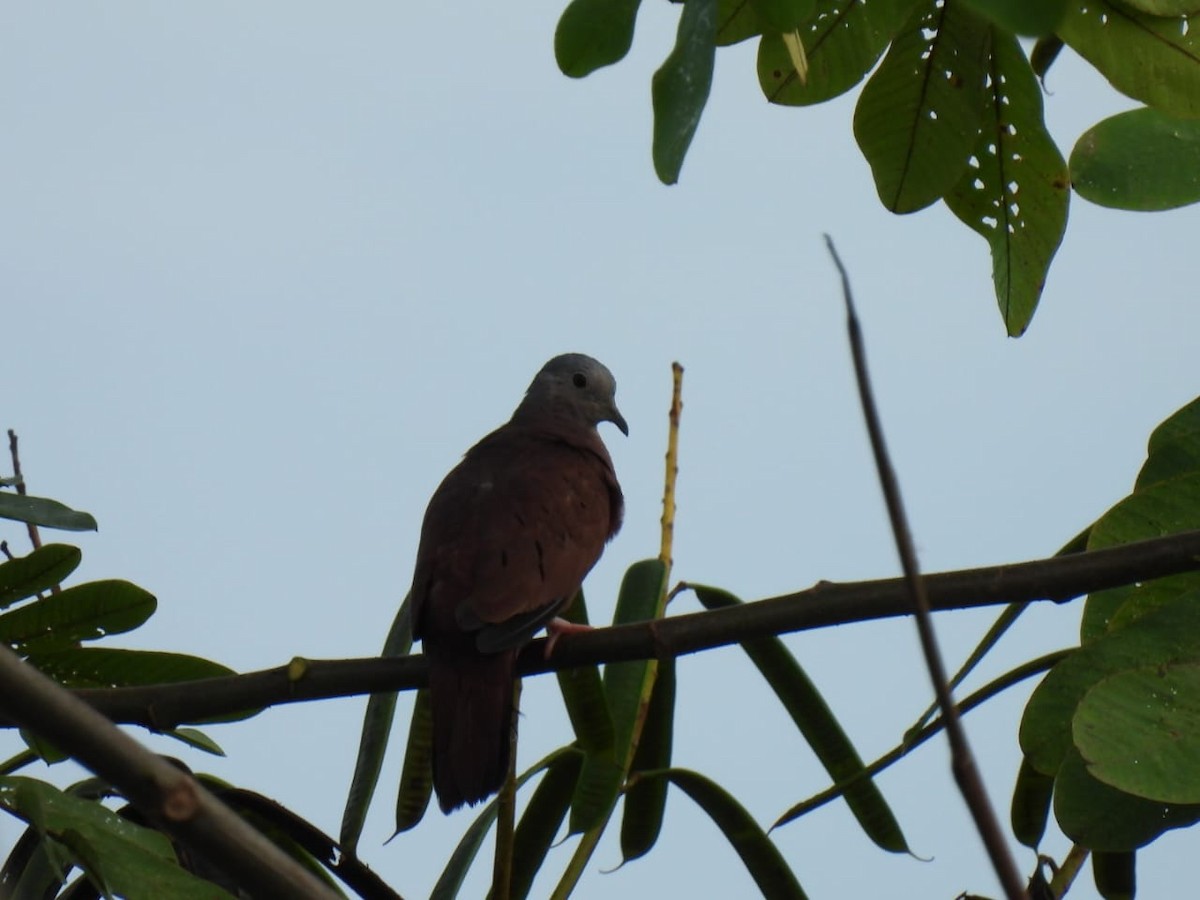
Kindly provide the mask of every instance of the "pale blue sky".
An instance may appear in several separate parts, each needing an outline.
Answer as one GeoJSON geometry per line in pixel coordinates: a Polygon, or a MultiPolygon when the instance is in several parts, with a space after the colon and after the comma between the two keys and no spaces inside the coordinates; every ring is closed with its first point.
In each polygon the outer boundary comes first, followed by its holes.
{"type": "MultiPolygon", "coordinates": [[[[95,513],[102,531],[82,537],[84,578],[127,577],[158,595],[160,611],[142,630],[111,643],[200,653],[241,669],[376,652],[408,581],[425,500],[471,442],[506,418],[541,362],[560,351],[588,351],[613,369],[631,437],[604,431],[628,498],[626,525],[586,584],[594,619],[606,620],[624,567],[655,552],[671,360],[686,366],[675,575],[756,598],[830,580],[884,577],[897,571],[851,379],[838,283],[819,234],[832,233],[853,278],[884,418],[924,564],[930,571],[1047,556],[1130,489],[1151,427],[1196,395],[1195,209],[1139,216],[1073,203],[1068,231],[1028,336],[1009,341],[996,311],[986,244],[940,207],[900,219],[881,209],[849,128],[855,94],[811,110],[769,107],[756,87],[753,43],[719,52],[715,89],[678,186],[661,187],[650,166],[649,77],[670,48],[678,6],[647,3],[629,60],[578,83],[558,74],[551,51],[559,4],[542,0],[517,7],[380,3],[8,4],[0,31],[1,286],[6,294],[3,426],[19,430],[30,489],[95,513]]],[[[999,893],[936,742],[879,780],[921,861],[875,851],[839,804],[782,829],[775,838],[812,898],[999,893]]],[[[764,823],[827,783],[817,763],[738,649],[683,659],[675,761],[723,782],[764,823]]],[[[152,742],[223,778],[265,792],[336,834],[364,706],[357,698],[272,710],[250,723],[211,729],[230,757],[215,761],[152,742]]],[[[788,638],[867,758],[889,748],[928,701],[912,623],[899,620],[788,638]]],[[[576,896],[651,896],[668,889],[734,898],[753,890],[734,852],[685,796],[672,794],[659,847],[621,872],[614,828],[576,896]]],[[[387,846],[400,753],[392,755],[360,851],[405,896],[425,896],[471,816],[438,814],[387,846]]],[[[1047,120],[1064,151],[1097,118],[1131,106],[1067,51],[1051,73],[1047,120]]],[[[967,720],[1003,817],[1017,766],[1016,727],[1024,691],[967,720]]],[[[1079,605],[1029,614],[987,674],[1074,640],[1079,605]]],[[[526,683],[522,763],[570,738],[552,678],[526,683]]],[[[1178,834],[1143,854],[1139,897],[1161,897],[1198,870],[1178,834]]],[[[952,665],[966,653],[993,617],[985,611],[938,621],[952,665]]],[[[574,845],[553,853],[534,894],[546,895],[574,845]]],[[[13,820],[0,820],[0,852],[20,833],[13,820]]],[[[1060,858],[1068,843],[1058,835],[1045,848],[1060,858]]],[[[480,895],[487,864],[463,896],[480,895]]]]}

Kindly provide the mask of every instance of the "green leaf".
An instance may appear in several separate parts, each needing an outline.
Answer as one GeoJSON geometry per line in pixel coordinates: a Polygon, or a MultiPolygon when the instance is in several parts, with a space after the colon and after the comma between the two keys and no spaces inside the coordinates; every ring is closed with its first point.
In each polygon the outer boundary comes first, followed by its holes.
{"type": "Polygon", "coordinates": [[[1148,442],[1147,459],[1139,473],[1135,490],[1141,490],[1176,476],[1200,470],[1200,397],[1171,415],[1152,432],[1148,442]]]}
{"type": "Polygon", "coordinates": [[[1053,793],[1054,778],[1037,771],[1026,758],[1022,760],[1013,794],[1010,816],[1014,836],[1025,846],[1036,849],[1044,835],[1053,793]]]}
{"type": "Polygon", "coordinates": [[[153,595],[128,581],[107,580],[87,583],[75,586],[0,615],[0,639],[25,654],[65,648],[78,643],[132,630],[144,623],[155,611],[157,602],[153,595]]]}
{"type": "Polygon", "coordinates": [[[1179,119],[1149,107],[1122,113],[1104,120],[1091,128],[1080,137],[1071,154],[1070,169],[1074,188],[1085,199],[1105,207],[1141,211],[1155,211],[1175,208],[1200,201],[1200,121],[1179,119]]]}
{"type": "MultiPolygon", "coordinates": [[[[587,754],[596,753],[612,753],[615,741],[614,727],[599,667],[592,665],[559,670],[556,675],[560,689],[576,738],[576,745],[587,754]]],[[[579,591],[573,603],[564,611],[564,618],[575,624],[589,624],[583,592],[579,591]]]]}
{"type": "Polygon", "coordinates": [[[624,863],[646,854],[655,844],[661,831],[667,795],[667,781],[661,778],[641,779],[636,776],[641,772],[667,769],[671,766],[676,686],[676,668],[674,658],[660,661],[641,735],[630,769],[632,783],[625,791],[620,839],[624,863]]]}
{"type": "MultiPolygon", "coordinates": [[[[374,693],[368,698],[356,761],[340,828],[340,843],[344,851],[354,855],[381,770],[394,716],[396,692],[374,693]]],[[[411,594],[407,594],[404,599],[389,629],[381,655],[385,658],[407,655],[412,646],[411,594]]]]}
{"type": "Polygon", "coordinates": [[[653,160],[657,175],[664,184],[676,184],[686,154],[697,128],[710,91],[715,58],[717,0],[686,0],[680,19],[675,47],[652,79],[652,101],[654,113],[653,160]]]}
{"type": "MultiPolygon", "coordinates": [[[[493,798],[481,809],[476,818],[460,840],[431,893],[430,900],[454,900],[457,896],[463,881],[497,815],[497,798],[493,798]]],[[[532,776],[546,769],[563,756],[579,754],[573,747],[562,747],[548,754],[515,779],[518,791],[532,776]]]]}
{"type": "Polygon", "coordinates": [[[96,521],[90,514],[74,510],[57,501],[39,497],[0,492],[0,517],[45,527],[71,531],[92,531],[99,530],[96,521]]]}
{"type": "Polygon", "coordinates": [[[1073,717],[1073,742],[1087,763],[1090,775],[1129,794],[1166,803],[1200,804],[1200,659],[1122,670],[1098,682],[1082,699],[1073,717]]]}
{"type": "Polygon", "coordinates": [[[570,805],[582,763],[582,754],[566,753],[549,763],[544,775],[532,795],[515,830],[511,887],[511,896],[516,900],[527,897],[537,873],[550,849],[570,805]]]}
{"type": "Polygon", "coordinates": [[[1187,118],[1200,118],[1200,28],[1181,28],[1181,19],[1152,16],[1106,0],[1073,0],[1058,30],[1059,36],[1103,75],[1119,91],[1165,113],[1187,118]]]}
{"type": "Polygon", "coordinates": [[[759,18],[772,32],[793,31],[814,16],[816,9],[816,0],[751,0],[751,4],[755,9],[759,18]]]}
{"type": "MultiPolygon", "coordinates": [[[[864,769],[862,759],[819,691],[781,640],[775,636],[742,642],[741,646],[766,680],[832,779],[839,782],[857,777],[864,769]]],[[[901,828],[874,782],[867,777],[846,787],[844,798],[866,834],[880,847],[891,852],[906,852],[908,848],[901,828]]],[[[692,589],[706,609],[717,609],[740,605],[742,601],[724,590],[693,584],[692,589]]],[[[783,818],[776,826],[790,820],[783,818]]]]}
{"type": "Polygon", "coordinates": [[[20,600],[30,597],[61,583],[76,569],[81,559],[81,552],[78,548],[63,544],[47,544],[22,557],[15,558],[0,564],[0,609],[5,609],[20,600]]]}
{"type": "Polygon", "coordinates": [[[395,834],[410,830],[421,821],[428,807],[433,791],[432,741],[433,731],[431,697],[429,690],[425,688],[417,691],[410,723],[403,764],[398,787],[395,814],[395,834]]]}
{"type": "MultiPolygon", "coordinates": [[[[91,647],[55,650],[30,654],[28,661],[45,674],[67,686],[81,688],[104,688],[197,680],[237,674],[231,669],[216,662],[188,655],[165,652],[91,647]]],[[[245,715],[218,718],[212,721],[232,721],[245,715]]]]}
{"type": "Polygon", "coordinates": [[[758,14],[755,5],[748,0],[718,0],[716,34],[716,42],[718,46],[728,46],[763,33],[765,27],[758,14]]]}
{"type": "Polygon", "coordinates": [[[72,859],[108,890],[129,900],[157,900],[168,897],[184,900],[214,900],[231,896],[212,884],[189,874],[179,867],[169,841],[156,831],[133,824],[96,802],[70,796],[45,783],[22,777],[0,777],[0,805],[35,827],[41,835],[67,849],[72,859]]]}
{"type": "Polygon", "coordinates": [[[640,0],[572,0],[563,13],[555,30],[554,47],[556,61],[561,71],[571,77],[583,77],[600,68],[618,62],[627,54],[632,42],[640,0]]]}
{"type": "MultiPolygon", "coordinates": [[[[606,821],[612,811],[636,747],[641,719],[648,703],[657,665],[653,660],[609,664],[604,669],[604,688],[614,728],[613,754],[593,753],[587,755],[577,785],[570,818],[570,830],[572,834],[586,832],[606,821]]],[[[667,570],[661,560],[654,558],[634,563],[626,572],[620,588],[613,625],[651,620],[660,614],[665,593],[667,570]]]]}
{"type": "Polygon", "coordinates": [[[1146,845],[1168,830],[1188,826],[1200,820],[1200,805],[1165,804],[1124,793],[1091,777],[1079,752],[1071,748],[1057,774],[1054,799],[1055,816],[1063,832],[1075,842],[1094,851],[1127,852],[1146,845]]]}
{"type": "Polygon", "coordinates": [[[1062,20],[1067,8],[1067,0],[1003,0],[965,0],[976,12],[988,18],[1007,31],[1026,36],[1042,36],[1051,34],[1062,20]]]}
{"type": "Polygon", "coordinates": [[[1148,613],[1125,627],[1084,646],[1054,667],[1035,690],[1026,707],[1020,727],[1020,744],[1030,764],[1046,775],[1055,775],[1069,752],[1073,752],[1072,720],[1080,703],[1091,688],[1108,676],[1127,669],[1161,665],[1200,658],[1200,591],[1180,597],[1148,613]]]}
{"type": "Polygon", "coordinates": [[[1092,854],[1093,877],[1097,890],[1105,900],[1134,900],[1136,889],[1136,854],[1132,852],[1118,853],[1098,852],[1092,854]]]}
{"type": "Polygon", "coordinates": [[[198,729],[187,727],[181,727],[161,732],[166,736],[174,738],[192,747],[216,756],[225,757],[226,753],[218,743],[204,732],[198,729]]]}
{"type": "Polygon", "coordinates": [[[981,126],[986,62],[991,31],[986,22],[960,3],[930,3],[918,8],[901,29],[884,60],[863,89],[854,114],[854,135],[872,170],[880,200],[887,209],[897,213],[914,212],[933,203],[953,187],[965,170],[981,126]]]}
{"type": "Polygon", "coordinates": [[[1067,167],[1043,123],[1040,90],[1032,70],[1016,39],[996,32],[993,40],[983,125],[966,171],[944,200],[956,216],[988,241],[991,249],[995,293],[1008,335],[1019,336],[1027,329],[1041,296],[1048,270],[1065,231],[1069,199],[1067,167]]]}
{"type": "MultiPolygon", "coordinates": [[[[817,14],[799,31],[809,64],[807,79],[801,79],[796,72],[780,34],[765,34],[759,45],[757,69],[761,89],[770,102],[785,105],[813,105],[843,94],[861,81],[876,63],[895,33],[916,5],[919,0],[873,0],[869,4],[856,0],[821,0],[817,7],[817,14]]],[[[722,30],[719,37],[721,43],[727,43],[722,30]]]]}
{"type": "Polygon", "coordinates": [[[764,897],[770,900],[803,900],[806,895],[783,857],[770,839],[741,804],[716,783],[694,771],[683,769],[670,769],[656,774],[670,780],[702,808],[737,852],[764,897]]]}

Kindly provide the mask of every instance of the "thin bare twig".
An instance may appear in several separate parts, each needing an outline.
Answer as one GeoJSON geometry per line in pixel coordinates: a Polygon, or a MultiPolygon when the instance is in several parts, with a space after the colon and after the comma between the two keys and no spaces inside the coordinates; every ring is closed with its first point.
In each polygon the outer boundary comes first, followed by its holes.
{"type": "MultiPolygon", "coordinates": [[[[26,496],[26,487],[20,463],[18,448],[18,438],[14,429],[8,429],[9,446],[13,472],[13,479],[18,495],[26,496]]],[[[35,523],[27,523],[27,528],[33,549],[39,549],[42,545],[39,529],[35,523]]]]}
{"type": "Polygon", "coordinates": [[[841,277],[849,337],[861,402],[879,477],[905,578],[915,609],[916,624],[926,662],[944,721],[952,758],[952,770],[986,848],[995,871],[1009,900],[1022,900],[1027,897],[1024,881],[1010,852],[998,819],[988,797],[951,693],[945,668],[934,633],[929,603],[902,502],[898,482],[890,461],[869,378],[861,329],[854,307],[848,276],[831,238],[825,234],[827,246],[841,277]]]}
{"type": "Polygon", "coordinates": [[[296,898],[300,900],[334,900],[338,895],[212,795],[189,774],[147,750],[96,711],[26,663],[6,647],[0,645],[0,709],[13,720],[29,728],[113,785],[159,828],[200,854],[216,869],[257,896],[296,898]]]}
{"type": "Polygon", "coordinates": [[[674,528],[676,516],[676,487],[678,472],[678,437],[682,408],[681,390],[684,368],[679,362],[672,362],[673,384],[672,399],[669,411],[669,425],[667,450],[665,456],[665,472],[661,524],[660,558],[669,571],[673,562],[673,550],[674,528]]]}

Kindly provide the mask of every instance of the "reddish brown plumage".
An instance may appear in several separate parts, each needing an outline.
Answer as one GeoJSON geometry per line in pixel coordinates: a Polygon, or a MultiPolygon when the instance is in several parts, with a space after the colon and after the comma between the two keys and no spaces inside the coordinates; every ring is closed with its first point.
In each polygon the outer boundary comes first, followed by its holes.
{"type": "Polygon", "coordinates": [[[510,734],[515,725],[512,706],[515,657],[521,646],[572,598],[621,522],[623,501],[610,458],[594,426],[603,419],[625,424],[614,406],[612,376],[595,360],[574,354],[553,359],[539,374],[512,420],[477,443],[439,485],[426,511],[413,581],[414,634],[422,640],[429,660],[433,724],[434,783],[442,810],[480,801],[498,789],[508,768],[510,734]],[[583,373],[584,385],[571,381],[583,373]]]}

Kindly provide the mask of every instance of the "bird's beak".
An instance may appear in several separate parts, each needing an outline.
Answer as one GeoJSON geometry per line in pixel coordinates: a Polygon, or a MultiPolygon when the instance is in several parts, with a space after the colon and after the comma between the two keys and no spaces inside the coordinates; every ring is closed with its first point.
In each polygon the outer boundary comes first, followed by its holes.
{"type": "Polygon", "coordinates": [[[627,438],[629,433],[628,424],[614,403],[610,410],[609,416],[607,420],[613,423],[627,438]]]}

